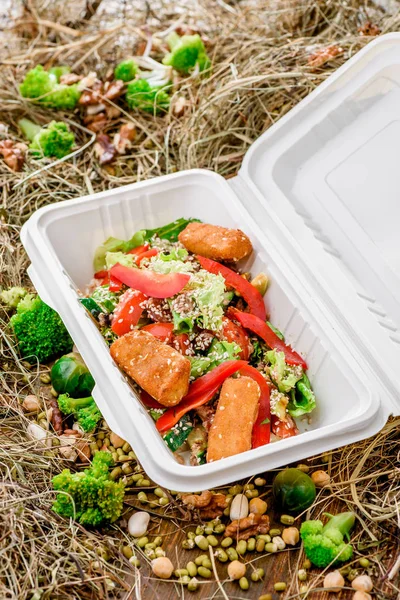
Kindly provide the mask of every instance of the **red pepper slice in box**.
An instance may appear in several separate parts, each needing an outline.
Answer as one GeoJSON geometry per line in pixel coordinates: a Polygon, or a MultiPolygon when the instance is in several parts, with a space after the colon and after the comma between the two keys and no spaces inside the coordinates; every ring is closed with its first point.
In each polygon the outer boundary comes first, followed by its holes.
{"type": "Polygon", "coordinates": [[[233,342],[240,346],[241,349],[240,358],[244,360],[248,360],[250,355],[250,342],[249,337],[246,332],[242,326],[235,323],[227,317],[223,317],[222,322],[222,330],[218,337],[225,340],[229,342],[233,342]]]}
{"type": "Polygon", "coordinates": [[[127,252],[127,254],[131,254],[137,256],[144,252],[145,252],[149,249],[149,245],[147,242],[146,244],[138,246],[134,248],[127,252]]]}
{"type": "Polygon", "coordinates": [[[161,409],[165,410],[165,406],[161,405],[144,390],[142,388],[140,395],[141,400],[146,407],[148,408],[157,409],[161,409]]]}
{"type": "Polygon", "coordinates": [[[106,270],[103,270],[99,271],[94,274],[94,278],[97,279],[103,279],[107,277],[108,277],[108,271],[106,270]]]}
{"type": "Polygon", "coordinates": [[[112,331],[119,336],[121,336],[131,331],[134,326],[136,326],[141,316],[144,309],[143,304],[147,297],[139,291],[129,289],[120,297],[119,302],[114,311],[113,315],[113,319],[111,327],[112,331]]]}
{"type": "Polygon", "coordinates": [[[227,312],[229,317],[238,321],[242,326],[251,331],[263,339],[270,348],[284,353],[286,362],[291,365],[301,365],[306,371],[307,367],[307,362],[295,351],[277,336],[273,330],[269,327],[267,323],[263,321],[254,315],[240,311],[230,306],[227,312]]]}
{"type": "Polygon", "coordinates": [[[299,432],[295,423],[293,419],[287,414],[287,420],[285,421],[280,420],[277,416],[273,415],[271,417],[271,428],[273,433],[277,436],[283,439],[291,437],[296,436],[299,432]]]}
{"type": "Polygon", "coordinates": [[[181,418],[185,414],[191,410],[207,403],[215,394],[224,381],[231,375],[247,365],[246,361],[240,360],[231,360],[221,364],[208,373],[199,378],[190,385],[188,393],[184,399],[178,405],[167,410],[157,422],[156,427],[162,433],[172,428],[181,418]]]}
{"type": "Polygon", "coordinates": [[[270,391],[269,386],[266,380],[259,371],[250,365],[247,365],[240,370],[240,375],[247,376],[253,379],[259,385],[261,394],[260,395],[258,417],[253,427],[252,436],[252,448],[256,448],[268,444],[270,441],[271,421],[270,404],[270,391]]]}
{"type": "Polygon", "coordinates": [[[267,314],[263,298],[259,291],[246,280],[240,274],[236,273],[227,267],[213,260],[197,255],[196,258],[204,269],[214,274],[221,274],[224,278],[227,284],[240,293],[248,305],[251,313],[257,316],[264,321],[267,319],[267,314]]]}
{"type": "Polygon", "coordinates": [[[126,267],[118,263],[110,269],[110,274],[115,277],[127,286],[140,291],[148,296],[158,298],[166,298],[171,297],[180,292],[188,282],[190,278],[188,274],[178,273],[160,274],[147,270],[143,270],[136,268],[126,267]]]}
{"type": "Polygon", "coordinates": [[[155,337],[161,341],[166,342],[167,344],[171,342],[173,337],[173,323],[167,323],[160,322],[156,323],[152,323],[141,328],[141,330],[146,331],[150,333],[155,337]]]}
{"type": "Polygon", "coordinates": [[[121,282],[113,276],[110,276],[109,279],[109,287],[110,291],[115,292],[120,292],[123,286],[123,283],[121,282]]]}
{"type": "Polygon", "coordinates": [[[157,255],[159,251],[155,248],[154,248],[147,250],[139,254],[138,255],[135,261],[139,267],[142,261],[142,260],[147,258],[148,259],[152,257],[157,255]]]}

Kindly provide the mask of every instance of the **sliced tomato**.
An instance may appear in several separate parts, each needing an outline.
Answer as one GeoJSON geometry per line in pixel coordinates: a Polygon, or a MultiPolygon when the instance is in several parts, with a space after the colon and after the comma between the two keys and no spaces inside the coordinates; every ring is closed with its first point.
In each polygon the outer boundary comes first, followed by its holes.
{"type": "Polygon", "coordinates": [[[143,307],[143,303],[147,298],[144,294],[138,291],[129,289],[120,297],[119,302],[114,311],[113,315],[113,319],[111,327],[112,331],[119,336],[122,336],[132,330],[134,326],[136,326],[141,316],[144,309],[143,307]]]}
{"type": "Polygon", "coordinates": [[[143,259],[148,259],[152,257],[157,255],[159,251],[156,248],[152,248],[139,254],[136,259],[135,262],[139,267],[143,259]]]}
{"type": "Polygon", "coordinates": [[[117,279],[113,276],[110,276],[109,279],[109,287],[110,291],[114,292],[118,292],[122,290],[123,284],[122,282],[117,279]]]}
{"type": "Polygon", "coordinates": [[[178,293],[183,289],[190,279],[189,275],[181,273],[175,273],[163,274],[157,273],[147,270],[122,266],[118,263],[111,268],[110,274],[120,280],[127,286],[140,291],[150,297],[161,298],[166,298],[171,297],[178,293]]]}
{"type": "Polygon", "coordinates": [[[149,245],[147,242],[146,244],[139,246],[136,247],[130,250],[127,254],[131,254],[136,256],[141,254],[141,253],[145,252],[149,249],[149,245]]]}
{"type": "Polygon", "coordinates": [[[241,349],[240,358],[244,360],[248,360],[250,355],[250,342],[249,337],[246,332],[244,328],[240,325],[235,323],[228,318],[223,316],[222,325],[222,330],[218,337],[227,341],[236,343],[241,349]]]}
{"type": "Polygon", "coordinates": [[[299,431],[293,419],[287,414],[287,420],[285,421],[280,420],[277,416],[271,414],[271,425],[272,433],[279,437],[283,439],[291,437],[298,435],[299,431]]]}
{"type": "Polygon", "coordinates": [[[172,342],[173,336],[173,323],[167,323],[159,322],[157,323],[153,323],[145,326],[140,330],[146,331],[150,333],[155,337],[161,341],[168,343],[172,342]]]}
{"type": "Polygon", "coordinates": [[[142,389],[140,394],[141,400],[146,407],[156,409],[161,409],[165,410],[165,406],[164,406],[160,404],[151,396],[144,390],[142,389]]]}
{"type": "Polygon", "coordinates": [[[94,274],[94,278],[97,279],[103,279],[107,277],[108,275],[108,271],[106,270],[103,270],[99,271],[94,274]]]}

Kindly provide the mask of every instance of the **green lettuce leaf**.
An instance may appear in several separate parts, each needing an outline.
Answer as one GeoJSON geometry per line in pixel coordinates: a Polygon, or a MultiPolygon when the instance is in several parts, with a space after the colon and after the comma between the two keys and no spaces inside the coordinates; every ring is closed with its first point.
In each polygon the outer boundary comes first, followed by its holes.
{"type": "Polygon", "coordinates": [[[305,372],[301,379],[296,384],[296,388],[291,390],[291,398],[287,408],[289,414],[293,417],[299,417],[313,411],[316,406],[316,400],[314,392],[312,391],[311,384],[305,372]]]}
{"type": "Polygon", "coordinates": [[[303,369],[299,366],[286,365],[285,356],[283,352],[279,352],[274,349],[266,352],[266,357],[271,366],[269,368],[269,374],[272,380],[278,388],[280,392],[285,393],[289,392],[301,378],[303,374],[303,369]]]}
{"type": "Polygon", "coordinates": [[[136,266],[135,257],[131,254],[125,254],[122,252],[119,251],[115,252],[107,252],[105,257],[105,261],[106,269],[109,270],[113,266],[118,263],[124,266],[128,267],[132,267],[136,266]]]}
{"type": "Polygon", "coordinates": [[[194,319],[189,316],[182,316],[178,313],[172,310],[174,327],[174,332],[178,334],[183,333],[189,333],[193,331],[194,323],[194,319]]]}

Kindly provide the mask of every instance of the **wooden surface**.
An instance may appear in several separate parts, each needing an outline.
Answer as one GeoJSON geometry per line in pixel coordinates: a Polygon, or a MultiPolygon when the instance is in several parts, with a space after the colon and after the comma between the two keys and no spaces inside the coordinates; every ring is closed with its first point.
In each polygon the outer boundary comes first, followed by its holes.
{"type": "MultiPolygon", "coordinates": [[[[227,577],[227,563],[221,563],[215,558],[216,569],[226,596],[224,596],[217,583],[213,574],[210,581],[197,577],[200,584],[197,592],[189,592],[187,588],[177,583],[164,582],[153,577],[145,561],[141,559],[140,576],[140,586],[137,590],[138,595],[131,597],[146,600],[172,600],[177,598],[196,599],[214,598],[245,599],[257,600],[260,595],[268,593],[272,594],[274,600],[286,600],[293,597],[299,598],[299,586],[302,582],[298,582],[297,571],[301,567],[305,557],[297,547],[284,550],[272,555],[259,554],[255,552],[247,552],[243,561],[248,564],[246,575],[250,584],[249,590],[245,591],[241,590],[238,583],[226,581],[227,577]],[[250,576],[254,568],[262,567],[265,571],[264,581],[255,583],[251,581],[250,576]],[[282,593],[274,592],[274,582],[286,581],[287,589],[282,593]]],[[[205,552],[196,549],[192,550],[182,550],[182,541],[186,539],[186,534],[181,530],[177,530],[177,523],[164,519],[151,532],[150,538],[154,535],[161,535],[165,537],[162,547],[173,563],[175,568],[185,568],[187,563],[205,552]]],[[[306,597],[321,600],[332,600],[339,596],[334,594],[321,591],[316,591],[311,593],[306,597]]],[[[322,586],[322,577],[317,582],[317,576],[321,573],[321,569],[310,569],[307,583],[312,583],[312,587],[322,586]]],[[[340,600],[346,600],[353,597],[353,592],[349,590],[343,590],[340,595],[340,600]]],[[[275,518],[273,512],[267,511],[272,520],[273,526],[283,528],[275,518]]],[[[180,522],[181,527],[194,531],[195,525],[191,526],[184,522],[180,522]]],[[[215,536],[222,541],[223,536],[215,536]]]]}

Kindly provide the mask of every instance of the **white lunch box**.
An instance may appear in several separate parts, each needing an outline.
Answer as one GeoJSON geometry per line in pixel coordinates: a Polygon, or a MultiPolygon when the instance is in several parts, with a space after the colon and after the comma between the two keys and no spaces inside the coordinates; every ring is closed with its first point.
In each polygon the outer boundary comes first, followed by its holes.
{"type": "Polygon", "coordinates": [[[400,244],[398,232],[400,218],[400,34],[390,34],[373,41],[256,141],[246,155],[238,177],[227,181],[211,171],[191,170],[48,206],[37,211],[22,228],[21,239],[30,258],[29,276],[43,300],[58,311],[97,383],[92,394],[111,429],[130,443],[147,474],[158,484],[179,491],[205,490],[371,436],[383,426],[390,414],[400,414],[400,244]],[[109,236],[127,239],[138,229],[161,226],[181,216],[198,218],[206,222],[242,229],[252,240],[255,251],[242,267],[254,274],[265,271],[272,281],[266,296],[272,323],[284,332],[287,341],[306,358],[318,405],[309,422],[297,418],[300,435],[202,466],[180,465],[160,437],[150,416],[110,356],[109,349],[88,313],[78,301],[78,288],[83,290],[93,276],[93,250],[109,236]]]}

